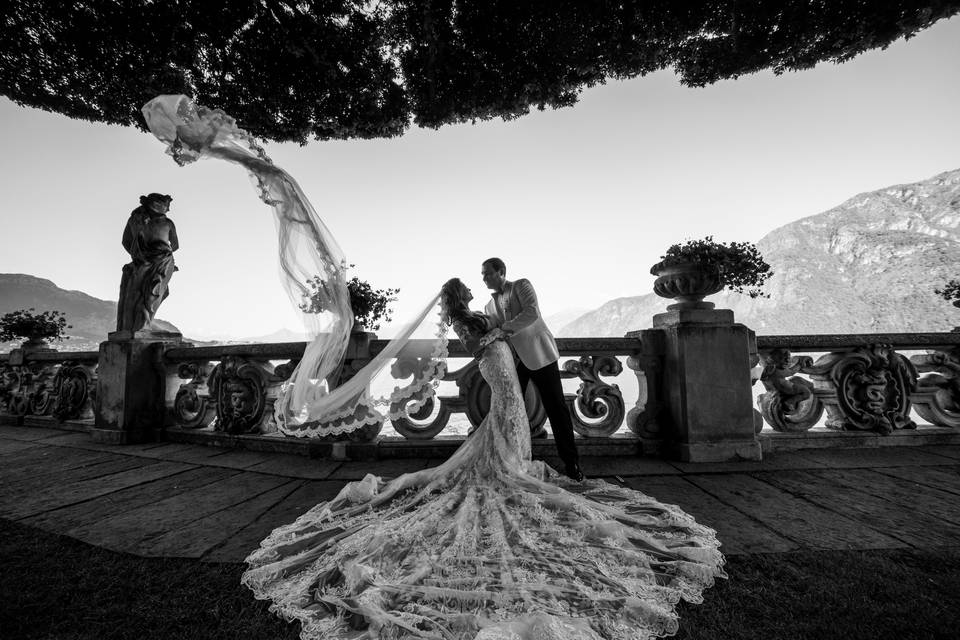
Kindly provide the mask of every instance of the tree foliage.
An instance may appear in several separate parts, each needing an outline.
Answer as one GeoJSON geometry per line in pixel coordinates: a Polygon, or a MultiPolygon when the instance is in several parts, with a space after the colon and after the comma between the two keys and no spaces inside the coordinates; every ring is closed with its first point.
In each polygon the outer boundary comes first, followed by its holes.
{"type": "Polygon", "coordinates": [[[865,51],[890,45],[960,11],[960,1],[914,0],[644,0],[491,0],[469,2],[449,0],[232,0],[226,4],[196,0],[135,1],[131,0],[7,0],[0,9],[0,93],[21,104],[87,120],[143,127],[139,106],[160,93],[187,93],[206,106],[223,108],[256,135],[276,141],[389,137],[401,134],[412,122],[425,127],[494,117],[517,118],[536,108],[571,106],[582,89],[612,79],[629,78],[672,67],[685,85],[700,86],[770,68],[776,73],[805,69],[823,61],[844,62],[865,51]]]}

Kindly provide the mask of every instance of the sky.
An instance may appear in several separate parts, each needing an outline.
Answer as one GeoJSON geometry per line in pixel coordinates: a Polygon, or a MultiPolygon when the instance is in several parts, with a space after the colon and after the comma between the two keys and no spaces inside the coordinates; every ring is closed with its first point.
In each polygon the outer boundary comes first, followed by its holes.
{"type": "MultiPolygon", "coordinates": [[[[650,293],[653,279],[648,270],[671,243],[712,235],[719,241],[755,241],[779,226],[829,209],[862,192],[924,179],[960,166],[960,18],[955,17],[881,51],[871,51],[841,65],[822,64],[811,70],[781,75],[763,72],[701,88],[682,87],[671,70],[586,89],[575,107],[539,112],[511,121],[496,120],[424,130],[413,127],[404,135],[390,140],[311,142],[307,145],[264,143],[267,154],[297,180],[355,268],[351,271],[377,288],[400,287],[394,324],[402,324],[452,276],[466,280],[481,305],[487,296],[479,275],[481,261],[495,255],[506,261],[509,280],[525,276],[535,285],[545,317],[571,310],[590,310],[614,298],[650,293]]],[[[170,212],[181,242],[170,295],[157,313],[195,339],[232,339],[267,335],[282,328],[300,330],[299,317],[281,288],[272,211],[259,200],[244,169],[213,159],[178,168],[155,137],[136,129],[80,121],[20,106],[0,97],[0,193],[0,273],[28,273],[106,300],[117,299],[122,265],[129,260],[119,241],[127,218],[143,193],[158,192],[173,196],[170,212]]]]}

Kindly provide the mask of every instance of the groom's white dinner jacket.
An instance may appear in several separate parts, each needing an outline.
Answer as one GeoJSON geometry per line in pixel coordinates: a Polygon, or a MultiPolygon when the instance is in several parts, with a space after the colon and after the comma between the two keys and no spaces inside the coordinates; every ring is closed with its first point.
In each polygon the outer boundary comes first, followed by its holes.
{"type": "Polygon", "coordinates": [[[514,282],[505,281],[501,295],[494,293],[485,308],[486,314],[493,319],[495,324],[505,330],[512,332],[509,342],[516,352],[523,364],[530,370],[539,369],[559,359],[559,353],[553,336],[541,316],[535,291],[527,279],[520,279],[514,282]]]}

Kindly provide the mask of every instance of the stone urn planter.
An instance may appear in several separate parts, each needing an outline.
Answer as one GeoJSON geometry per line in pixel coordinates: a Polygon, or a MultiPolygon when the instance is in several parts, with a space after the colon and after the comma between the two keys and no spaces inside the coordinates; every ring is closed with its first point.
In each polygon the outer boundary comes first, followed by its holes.
{"type": "Polygon", "coordinates": [[[44,353],[55,352],[57,349],[52,348],[44,338],[40,337],[30,337],[20,345],[20,349],[24,354],[33,353],[44,353]]]}
{"type": "Polygon", "coordinates": [[[661,262],[651,267],[651,274],[657,276],[654,286],[654,292],[661,297],[675,300],[674,304],[668,305],[667,310],[684,309],[714,309],[714,303],[703,301],[705,297],[720,292],[724,287],[720,277],[719,269],[716,265],[694,262],[661,262]]]}

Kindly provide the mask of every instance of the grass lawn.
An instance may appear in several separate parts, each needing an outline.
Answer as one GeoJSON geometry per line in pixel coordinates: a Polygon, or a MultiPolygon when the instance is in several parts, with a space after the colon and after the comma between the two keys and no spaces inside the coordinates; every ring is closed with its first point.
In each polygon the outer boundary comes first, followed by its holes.
{"type": "MultiPolygon", "coordinates": [[[[297,639],[300,626],[283,622],[268,612],[266,603],[256,601],[239,582],[242,565],[202,563],[190,560],[142,558],[108,551],[0,519],[0,636],[3,640],[36,639],[78,640],[297,639]]],[[[845,552],[811,552],[729,557],[727,568],[730,578],[708,591],[703,606],[680,605],[681,629],[677,638],[766,640],[781,639],[951,639],[960,637],[960,547],[927,551],[892,550],[845,552]]]]}

